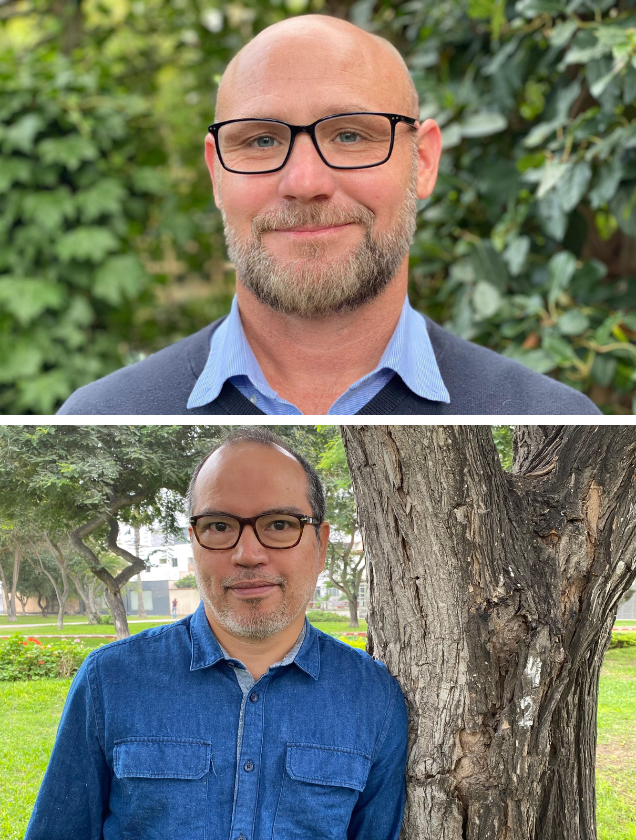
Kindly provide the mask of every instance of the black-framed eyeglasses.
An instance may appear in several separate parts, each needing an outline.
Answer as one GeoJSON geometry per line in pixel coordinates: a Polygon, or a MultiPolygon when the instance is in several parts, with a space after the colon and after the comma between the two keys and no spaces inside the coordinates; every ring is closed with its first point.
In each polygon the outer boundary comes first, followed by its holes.
{"type": "Polygon", "coordinates": [[[317,525],[321,524],[318,519],[307,516],[276,512],[272,512],[249,518],[244,518],[223,514],[201,514],[193,516],[189,520],[197,541],[202,547],[212,550],[224,550],[234,548],[238,543],[245,525],[251,525],[258,540],[264,547],[282,549],[292,548],[300,542],[305,524],[317,525]]]}
{"type": "Polygon", "coordinates": [[[366,112],[352,112],[324,117],[309,125],[299,126],[272,119],[238,119],[214,123],[207,128],[214,137],[220,163],[228,171],[239,174],[264,174],[278,171],[286,165],[293,148],[298,133],[308,133],[321,159],[327,166],[337,169],[364,169],[381,165],[390,158],[394,146],[396,125],[401,122],[415,129],[416,119],[397,114],[366,112]]]}

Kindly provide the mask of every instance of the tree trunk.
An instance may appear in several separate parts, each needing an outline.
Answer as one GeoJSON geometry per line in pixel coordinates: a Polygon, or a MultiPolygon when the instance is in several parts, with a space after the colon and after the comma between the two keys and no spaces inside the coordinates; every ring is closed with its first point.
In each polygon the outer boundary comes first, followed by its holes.
{"type": "Polygon", "coordinates": [[[350,600],[348,602],[349,614],[350,618],[349,625],[350,628],[359,628],[358,612],[357,609],[358,605],[357,600],[354,601],[350,600]]]}
{"type": "MultiPolygon", "coordinates": [[[[138,617],[142,619],[148,618],[143,600],[143,589],[141,575],[139,572],[136,579],[136,589],[138,597],[138,617]]],[[[140,526],[136,525],[134,528],[135,549],[135,553],[139,558],[140,554],[140,526]]]]}
{"type": "Polygon", "coordinates": [[[126,610],[121,594],[121,590],[115,587],[112,589],[107,586],[105,590],[105,597],[113,617],[116,634],[117,639],[127,638],[130,634],[128,626],[126,610]]]}
{"type": "Polygon", "coordinates": [[[598,677],[619,600],[636,575],[636,430],[630,427],[517,427],[513,475],[502,471],[488,426],[347,426],[342,429],[368,562],[369,602],[369,651],[384,662],[402,685],[410,716],[406,804],[402,840],[595,840],[594,774],[598,677]]]}
{"type": "Polygon", "coordinates": [[[7,586],[7,582],[3,566],[0,562],[0,578],[2,582],[2,587],[7,607],[7,617],[9,621],[17,622],[15,598],[12,597],[12,590],[7,586]]]}
{"type": "Polygon", "coordinates": [[[99,624],[99,611],[95,603],[95,594],[96,588],[101,584],[95,579],[89,580],[84,584],[80,577],[72,572],[69,573],[77,591],[84,603],[89,624],[94,625],[99,624]]]}
{"type": "Polygon", "coordinates": [[[40,610],[42,617],[48,617],[48,597],[44,595],[45,602],[46,603],[42,604],[41,600],[43,596],[38,591],[38,606],[40,610]]]}

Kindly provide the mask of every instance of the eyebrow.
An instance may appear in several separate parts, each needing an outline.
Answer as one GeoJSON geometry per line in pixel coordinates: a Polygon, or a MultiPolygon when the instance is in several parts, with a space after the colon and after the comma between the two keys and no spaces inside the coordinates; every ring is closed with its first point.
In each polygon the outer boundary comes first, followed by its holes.
{"type": "MultiPolygon", "coordinates": [[[[272,514],[288,514],[301,516],[312,515],[310,514],[306,514],[299,508],[291,506],[293,507],[278,507],[262,511],[254,516],[260,516],[272,514]]],[[[226,511],[206,508],[196,515],[214,515],[227,516],[235,518],[246,518],[244,517],[238,517],[237,514],[226,511]]]]}

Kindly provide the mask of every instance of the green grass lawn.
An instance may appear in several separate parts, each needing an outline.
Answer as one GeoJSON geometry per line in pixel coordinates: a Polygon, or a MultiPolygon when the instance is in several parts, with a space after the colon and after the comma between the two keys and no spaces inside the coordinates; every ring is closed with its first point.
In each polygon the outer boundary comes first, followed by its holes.
{"type": "Polygon", "coordinates": [[[610,650],[606,655],[601,675],[599,692],[597,761],[597,800],[598,840],[636,840],[636,782],[634,772],[636,760],[636,646],[610,650]]]}
{"type": "Polygon", "coordinates": [[[0,837],[4,840],[22,840],[41,780],[47,765],[65,698],[70,685],[70,680],[48,679],[40,681],[8,683],[0,681],[0,837]]]}

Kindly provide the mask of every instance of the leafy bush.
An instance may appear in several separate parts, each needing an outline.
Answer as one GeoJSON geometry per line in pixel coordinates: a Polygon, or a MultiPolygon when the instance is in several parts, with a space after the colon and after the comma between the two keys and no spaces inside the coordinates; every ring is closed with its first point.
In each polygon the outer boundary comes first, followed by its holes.
{"type": "Polygon", "coordinates": [[[636,375],[636,120],[635,3],[631,0],[618,6],[609,0],[519,0],[515,3],[495,0],[443,1],[436,4],[401,3],[390,28],[402,34],[405,53],[420,93],[422,117],[434,118],[442,128],[444,149],[438,182],[431,198],[423,204],[411,259],[412,299],[456,334],[483,344],[589,394],[607,413],[633,412],[636,375]]]}
{"type": "Polygon", "coordinates": [[[349,623],[349,617],[338,613],[318,610],[313,610],[306,613],[307,618],[311,623],[330,622],[336,622],[349,623]]]}
{"type": "Polygon", "coordinates": [[[99,615],[98,620],[98,625],[107,625],[114,626],[114,620],[112,614],[109,612],[103,615],[99,615]]]}
{"type": "Polygon", "coordinates": [[[612,637],[609,648],[619,648],[636,646],[636,632],[625,632],[620,631],[612,633],[612,637]]]}
{"type": "Polygon", "coordinates": [[[7,639],[0,639],[0,681],[39,679],[50,677],[67,678],[74,675],[90,651],[79,639],[72,641],[63,639],[44,644],[34,637],[25,637],[19,634],[13,634],[7,639]]]}
{"type": "Polygon", "coordinates": [[[180,579],[175,582],[175,587],[182,589],[196,589],[197,585],[196,583],[196,579],[194,574],[189,574],[180,579]]]}

